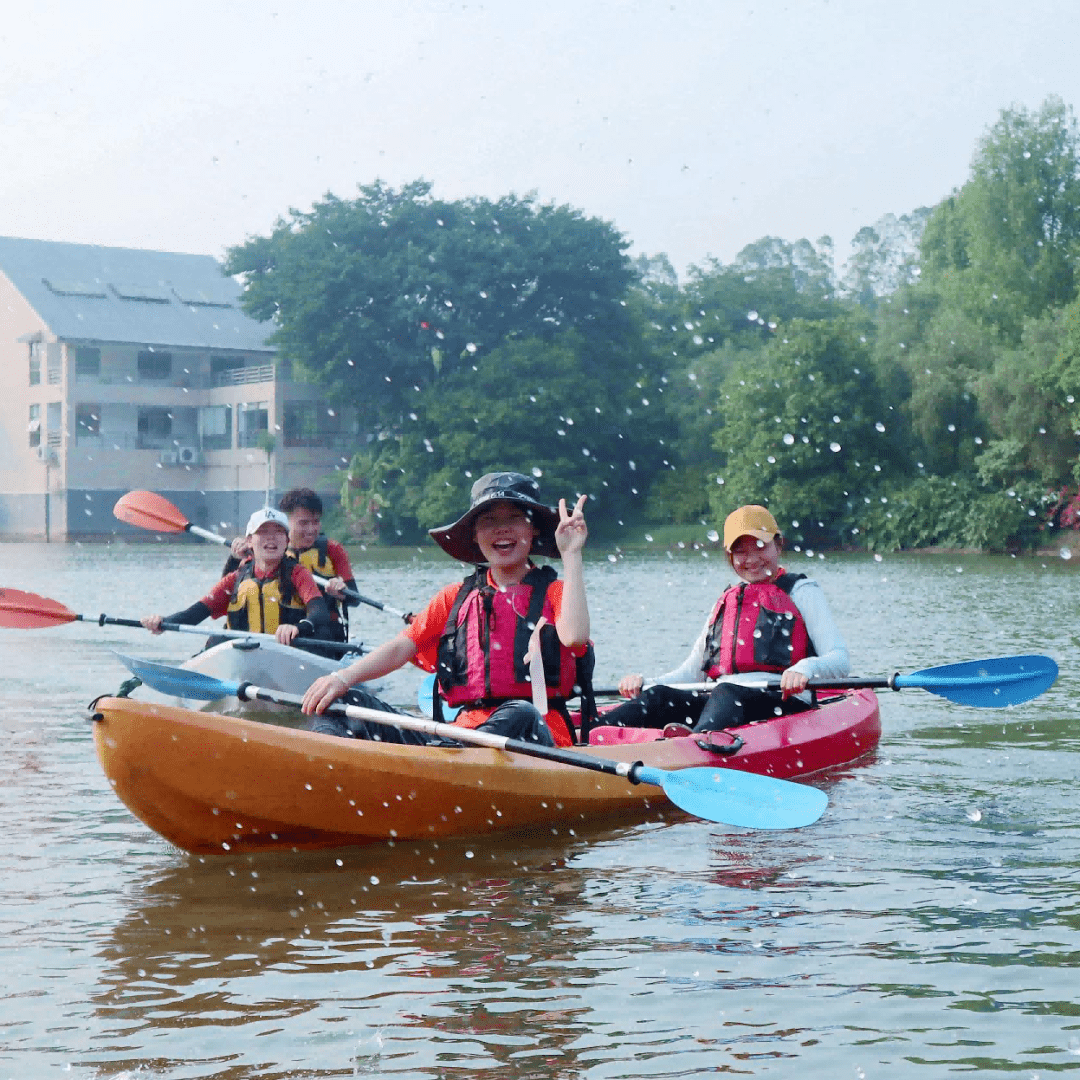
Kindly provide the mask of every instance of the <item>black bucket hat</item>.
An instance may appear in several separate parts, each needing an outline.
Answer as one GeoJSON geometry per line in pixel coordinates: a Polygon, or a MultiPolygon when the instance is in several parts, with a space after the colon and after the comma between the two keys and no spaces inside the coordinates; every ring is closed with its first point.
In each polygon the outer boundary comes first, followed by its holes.
{"type": "Polygon", "coordinates": [[[537,531],[530,552],[552,558],[561,558],[555,542],[555,531],[559,521],[559,511],[540,502],[538,483],[530,477],[517,472],[495,472],[483,475],[473,484],[470,494],[470,508],[461,518],[449,525],[429,530],[429,535],[450,555],[459,561],[478,564],[486,561],[475,540],[473,527],[476,517],[494,502],[510,502],[527,508],[537,531]]]}

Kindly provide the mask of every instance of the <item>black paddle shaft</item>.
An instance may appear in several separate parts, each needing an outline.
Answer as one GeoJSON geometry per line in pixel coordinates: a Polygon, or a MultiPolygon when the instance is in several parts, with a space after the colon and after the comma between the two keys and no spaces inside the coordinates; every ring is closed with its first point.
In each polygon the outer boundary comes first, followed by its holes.
{"type": "MultiPolygon", "coordinates": [[[[630,763],[613,761],[555,747],[498,736],[500,748],[506,751],[548,760],[624,778],[635,784],[640,783],[637,771],[645,766],[641,761],[630,763]]],[[[244,681],[237,687],[236,696],[241,700],[257,699],[284,704],[297,704],[295,696],[278,694],[244,681]]],[[[439,736],[454,739],[454,725],[439,724],[428,721],[429,730],[439,729],[439,736]]],[[[347,716],[357,707],[341,704],[331,704],[325,711],[347,716]]],[[[387,713],[385,722],[391,726],[403,719],[400,715],[387,713]]],[[[371,714],[374,710],[361,710],[366,718],[378,723],[371,714]]]]}
{"type": "MultiPolygon", "coordinates": [[[[322,639],[299,637],[293,641],[293,646],[303,649],[317,648],[335,651],[341,654],[364,651],[356,643],[331,641],[322,639]]],[[[74,617],[79,621],[96,621],[99,626],[112,625],[131,627],[143,627],[141,620],[110,616],[103,613],[96,617],[80,615],[74,617]]],[[[191,631],[195,627],[174,622],[164,621],[160,624],[162,631],[191,631]]],[[[212,637],[216,634],[213,628],[208,628],[206,632],[208,637],[212,637]]]]}

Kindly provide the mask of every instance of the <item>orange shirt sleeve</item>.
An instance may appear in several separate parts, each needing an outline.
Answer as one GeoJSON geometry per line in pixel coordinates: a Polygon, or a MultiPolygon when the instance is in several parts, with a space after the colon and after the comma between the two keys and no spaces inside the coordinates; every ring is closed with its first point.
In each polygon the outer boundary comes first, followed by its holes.
{"type": "MultiPolygon", "coordinates": [[[[564,584],[562,580],[555,580],[549,587],[547,595],[552,607],[553,617],[556,620],[560,617],[561,611],[564,584]]],[[[583,656],[587,649],[586,645],[570,648],[571,654],[576,657],[583,656]]]]}
{"type": "Polygon", "coordinates": [[[435,671],[438,642],[445,626],[461,583],[453,582],[441,589],[415,617],[413,621],[401,633],[414,642],[417,648],[417,656],[413,662],[426,671],[435,671]]]}

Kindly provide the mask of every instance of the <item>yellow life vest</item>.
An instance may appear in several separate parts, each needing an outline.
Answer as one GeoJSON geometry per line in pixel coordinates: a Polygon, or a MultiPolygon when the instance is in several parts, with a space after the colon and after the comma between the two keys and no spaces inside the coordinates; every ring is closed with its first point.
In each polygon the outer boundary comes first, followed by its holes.
{"type": "MultiPolygon", "coordinates": [[[[339,575],[328,553],[328,538],[324,535],[320,534],[315,543],[300,553],[290,546],[286,554],[298,560],[300,564],[312,573],[328,579],[339,575]]],[[[348,608],[327,592],[322,582],[317,582],[330,613],[336,617],[345,629],[345,637],[341,640],[347,639],[348,617],[348,608]]]]}
{"type": "Polygon", "coordinates": [[[285,555],[275,576],[265,579],[255,578],[254,562],[249,560],[239,568],[227,611],[227,625],[232,629],[273,634],[281,624],[298,624],[305,615],[305,605],[296,594],[292,580],[293,571],[297,565],[297,559],[285,555]]]}

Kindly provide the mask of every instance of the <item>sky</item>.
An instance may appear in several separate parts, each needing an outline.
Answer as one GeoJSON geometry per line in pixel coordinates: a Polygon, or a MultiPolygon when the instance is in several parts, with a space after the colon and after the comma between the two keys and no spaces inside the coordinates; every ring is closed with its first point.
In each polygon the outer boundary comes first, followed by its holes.
{"type": "Polygon", "coordinates": [[[456,2],[437,0],[148,0],[37,0],[8,9],[0,25],[0,235],[211,254],[272,230],[276,219],[331,194],[347,199],[377,178],[396,186],[423,177],[443,199],[535,193],[540,201],[568,205],[612,223],[632,243],[630,254],[667,254],[680,274],[713,258],[730,263],[745,245],[768,235],[791,241],[832,236],[841,266],[859,227],[939,201],[965,182],[976,144],[1007,106],[1035,108],[1052,93],[1080,109],[1080,5],[1073,0],[756,0],[575,0],[456,2]]]}

